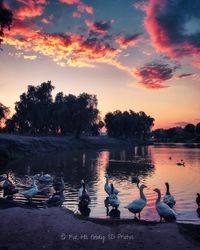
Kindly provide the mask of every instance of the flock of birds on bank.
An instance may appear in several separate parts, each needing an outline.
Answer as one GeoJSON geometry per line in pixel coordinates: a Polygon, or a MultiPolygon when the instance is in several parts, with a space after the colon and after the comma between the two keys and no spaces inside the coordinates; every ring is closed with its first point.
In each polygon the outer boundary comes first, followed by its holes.
{"type": "MultiPolygon", "coordinates": [[[[43,203],[46,206],[61,206],[65,200],[64,192],[65,188],[65,185],[63,177],[57,177],[53,178],[51,175],[42,173],[31,176],[32,183],[31,187],[25,191],[20,193],[29,201],[27,202],[32,203],[32,199],[40,192],[36,183],[37,182],[45,184],[52,183],[55,192],[48,200],[43,203]]],[[[157,192],[157,198],[155,206],[158,213],[160,217],[160,223],[163,219],[166,221],[172,221],[176,220],[176,214],[173,208],[175,206],[176,202],[173,196],[170,192],[169,183],[165,182],[166,189],[166,193],[163,198],[163,201],[161,201],[161,191],[157,188],[152,191],[157,192]]],[[[118,208],[120,204],[120,201],[118,197],[119,191],[114,187],[113,183],[109,184],[109,176],[105,175],[106,180],[105,184],[104,189],[108,196],[105,200],[105,205],[107,209],[107,215],[110,215],[110,217],[120,217],[120,212],[118,208]],[[113,209],[109,212],[109,206],[113,209]]],[[[124,207],[134,214],[136,219],[137,213],[140,221],[140,215],[147,203],[147,200],[144,193],[144,189],[148,187],[143,184],[139,185],[140,181],[138,177],[132,177],[132,183],[136,184],[140,194],[140,198],[132,201],[131,203],[124,207]]],[[[90,205],[91,200],[85,184],[84,180],[81,180],[81,186],[78,192],[79,203],[78,206],[80,213],[88,217],[90,213],[89,203],[90,205]]],[[[9,178],[9,172],[6,177],[0,175],[0,182],[4,182],[2,187],[3,191],[3,197],[5,197],[12,200],[14,195],[18,193],[19,191],[12,182],[9,178]]],[[[197,213],[200,217],[200,194],[197,192],[196,202],[198,207],[197,209],[197,213]]],[[[184,166],[185,163],[181,160],[182,161],[176,164],[184,166]]],[[[168,158],[171,160],[171,157],[168,158]]]]}

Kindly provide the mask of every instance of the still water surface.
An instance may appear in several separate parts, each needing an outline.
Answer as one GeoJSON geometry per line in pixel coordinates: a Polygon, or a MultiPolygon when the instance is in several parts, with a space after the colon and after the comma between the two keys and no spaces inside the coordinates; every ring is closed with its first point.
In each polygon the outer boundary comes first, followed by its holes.
{"type": "MultiPolygon", "coordinates": [[[[62,173],[65,180],[65,195],[66,199],[64,206],[76,212],[78,210],[77,206],[78,200],[77,194],[80,187],[81,178],[85,180],[92,201],[90,206],[91,210],[90,217],[106,217],[106,210],[104,201],[107,196],[104,190],[105,178],[106,173],[110,176],[110,180],[119,191],[119,198],[121,203],[119,209],[121,213],[121,218],[133,218],[133,214],[123,207],[140,196],[136,184],[131,183],[132,176],[138,176],[140,179],[148,188],[144,190],[147,200],[147,205],[144,209],[141,214],[142,219],[153,220],[159,220],[155,207],[156,193],[152,190],[159,187],[163,195],[165,192],[165,182],[169,182],[171,191],[176,200],[175,210],[178,215],[178,221],[186,221],[200,224],[200,219],[196,213],[197,207],[195,201],[196,193],[200,191],[200,148],[195,145],[189,146],[182,144],[162,144],[145,147],[135,147],[127,149],[109,149],[80,151],[72,150],[67,152],[53,153],[41,156],[34,157],[13,162],[0,171],[0,174],[5,173],[5,169],[9,169],[13,172],[11,178],[21,191],[26,186],[31,184],[22,176],[26,175],[32,175],[43,171],[54,176],[62,173]],[[176,166],[181,159],[185,162],[185,166],[176,166]],[[169,157],[173,158],[170,161],[169,157]]],[[[49,193],[45,196],[36,197],[36,200],[46,200],[53,191],[53,187],[45,188],[49,193]]],[[[16,199],[23,200],[23,196],[18,194],[16,199]]]]}

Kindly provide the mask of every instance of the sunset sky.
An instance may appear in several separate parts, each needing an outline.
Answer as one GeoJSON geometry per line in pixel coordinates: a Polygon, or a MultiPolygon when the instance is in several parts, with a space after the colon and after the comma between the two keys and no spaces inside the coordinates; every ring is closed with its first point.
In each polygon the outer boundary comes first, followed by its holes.
{"type": "Polygon", "coordinates": [[[28,84],[37,85],[50,79],[55,87],[54,95],[60,91],[77,95],[83,92],[87,92],[91,94],[96,94],[99,101],[99,107],[102,117],[108,112],[119,109],[123,111],[131,109],[137,112],[141,110],[155,118],[155,128],[162,127],[169,127],[183,125],[190,122],[195,124],[200,122],[200,13],[200,0],[150,0],[146,1],[124,0],[6,0],[4,6],[12,10],[14,17],[13,24],[10,31],[5,31],[4,43],[2,45],[3,51],[0,52],[0,68],[1,72],[0,89],[0,102],[9,107],[14,113],[14,103],[19,99],[19,95],[26,90],[28,84]]]}

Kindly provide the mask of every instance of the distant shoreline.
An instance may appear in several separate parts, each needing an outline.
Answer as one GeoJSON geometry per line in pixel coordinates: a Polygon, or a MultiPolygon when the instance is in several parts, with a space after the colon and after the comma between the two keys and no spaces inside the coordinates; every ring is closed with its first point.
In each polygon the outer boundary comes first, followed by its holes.
{"type": "Polygon", "coordinates": [[[177,143],[169,142],[171,143],[153,142],[137,142],[133,140],[121,139],[111,138],[106,136],[102,136],[94,137],[84,136],[79,139],[76,139],[72,136],[29,136],[9,134],[5,134],[1,133],[0,136],[0,161],[7,162],[13,160],[35,155],[68,150],[77,149],[103,149],[129,147],[137,146],[154,145],[179,145],[183,144],[188,146],[195,145],[200,146],[200,143],[177,143]]]}
{"type": "Polygon", "coordinates": [[[111,138],[106,136],[90,137],[81,137],[80,139],[76,139],[72,136],[28,136],[8,134],[0,134],[0,159],[4,161],[8,161],[25,157],[30,156],[46,153],[55,152],[74,149],[94,149],[109,148],[128,147],[133,146],[137,144],[136,142],[130,140],[120,139],[111,138]]]}

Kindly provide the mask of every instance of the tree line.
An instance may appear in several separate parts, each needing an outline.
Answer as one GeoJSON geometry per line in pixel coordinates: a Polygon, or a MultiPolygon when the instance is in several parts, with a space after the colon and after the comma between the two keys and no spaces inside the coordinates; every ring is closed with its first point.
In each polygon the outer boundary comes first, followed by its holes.
{"type": "Polygon", "coordinates": [[[200,143],[200,123],[197,123],[196,126],[193,124],[189,123],[182,128],[183,127],[175,127],[167,129],[157,129],[153,131],[152,130],[152,135],[157,142],[176,142],[174,143],[193,142],[200,143]]]}
{"type": "Polygon", "coordinates": [[[71,94],[65,95],[62,91],[56,94],[55,98],[53,98],[52,93],[54,87],[50,81],[44,82],[37,86],[29,85],[27,91],[20,95],[20,99],[15,104],[15,113],[10,117],[10,112],[8,107],[0,103],[0,122],[1,132],[34,135],[73,135],[78,139],[82,134],[91,135],[98,135],[103,127],[105,127],[108,135],[112,137],[121,138],[134,138],[142,140],[150,135],[150,131],[153,125],[154,119],[143,112],[136,113],[133,110],[122,112],[118,110],[114,112],[110,112],[106,114],[104,120],[101,119],[99,110],[98,109],[98,101],[96,95],[92,95],[87,93],[82,93],[77,96],[71,94]]]}

